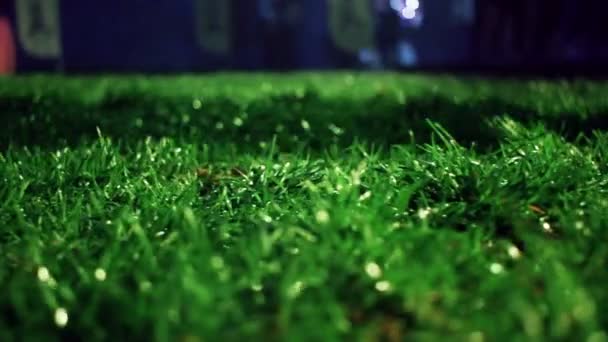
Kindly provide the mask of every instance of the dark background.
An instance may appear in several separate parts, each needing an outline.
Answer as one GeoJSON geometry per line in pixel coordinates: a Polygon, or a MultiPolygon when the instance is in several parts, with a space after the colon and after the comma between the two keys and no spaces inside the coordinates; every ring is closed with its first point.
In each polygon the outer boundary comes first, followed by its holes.
{"type": "MultiPolygon", "coordinates": [[[[332,20],[339,20],[341,28],[366,26],[360,17],[349,11],[355,0],[125,0],[121,1],[39,0],[0,0],[0,15],[10,19],[16,47],[17,71],[118,72],[186,72],[226,70],[277,70],[355,68],[368,69],[413,69],[485,70],[515,72],[542,72],[604,74],[608,68],[606,4],[601,1],[582,0],[420,0],[413,18],[404,12],[407,0],[364,0],[369,14],[365,22],[371,23],[373,40],[357,49],[343,49],[332,32],[332,20]],[[24,1],[30,19],[25,27],[31,37],[41,32],[56,36],[60,43],[60,52],[49,57],[30,52],[25,44],[16,1],[24,1]],[[218,48],[205,42],[205,32],[213,32],[214,27],[223,30],[226,46],[218,48]],[[45,12],[44,2],[57,4],[58,22],[55,28],[39,12],[45,12]],[[342,3],[340,15],[333,16],[331,3],[342,3]]],[[[415,2],[408,0],[410,8],[415,2]]]]}

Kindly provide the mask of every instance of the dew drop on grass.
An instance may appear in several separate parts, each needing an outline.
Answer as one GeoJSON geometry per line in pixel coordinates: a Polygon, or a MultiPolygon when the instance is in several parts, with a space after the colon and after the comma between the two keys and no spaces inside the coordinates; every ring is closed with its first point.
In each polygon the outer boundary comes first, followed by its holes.
{"type": "Polygon", "coordinates": [[[59,327],[64,327],[67,325],[69,318],[68,311],[64,308],[60,307],[55,310],[54,317],[55,324],[59,327]]]}
{"type": "Polygon", "coordinates": [[[422,208],[418,210],[417,215],[420,219],[424,220],[428,218],[428,217],[431,213],[431,208],[422,208]]]}
{"type": "Polygon", "coordinates": [[[97,268],[94,272],[94,275],[97,281],[101,282],[105,280],[107,276],[106,272],[105,270],[101,268],[97,268]]]}
{"type": "Polygon", "coordinates": [[[312,128],[311,127],[308,121],[303,119],[301,120],[301,124],[302,128],[306,131],[308,131],[312,128]]]}
{"type": "Polygon", "coordinates": [[[239,117],[235,117],[233,120],[233,122],[234,126],[239,127],[241,127],[243,124],[244,123],[242,118],[239,117]]]}
{"type": "Polygon", "coordinates": [[[152,287],[152,283],[149,281],[145,281],[141,282],[139,287],[140,289],[140,291],[145,292],[149,291],[152,287]]]}
{"type": "Polygon", "coordinates": [[[365,265],[365,270],[369,277],[375,279],[381,277],[382,273],[382,271],[378,264],[374,262],[370,262],[365,265]]]}
{"type": "Polygon", "coordinates": [[[48,282],[51,278],[49,270],[46,267],[42,266],[43,267],[39,267],[37,271],[37,276],[40,282],[48,282]]]}
{"type": "Polygon", "coordinates": [[[367,191],[359,197],[359,201],[364,201],[370,198],[372,194],[372,192],[371,191],[367,191]]]}
{"type": "Polygon", "coordinates": [[[293,298],[295,298],[300,295],[304,287],[304,283],[301,281],[296,281],[287,289],[287,293],[288,297],[293,298]]]}
{"type": "Polygon", "coordinates": [[[315,215],[315,218],[317,222],[323,224],[328,223],[330,218],[329,214],[326,210],[322,209],[320,210],[318,210],[315,215]]]}
{"type": "Polygon", "coordinates": [[[201,108],[202,108],[202,101],[199,99],[194,99],[192,103],[192,105],[193,109],[198,110],[201,108]]]}
{"type": "Polygon", "coordinates": [[[210,258],[210,263],[213,268],[217,270],[224,268],[224,260],[219,256],[214,256],[210,258]]]}
{"type": "Polygon", "coordinates": [[[494,274],[500,274],[504,272],[504,267],[502,264],[498,263],[492,263],[490,266],[490,272],[494,274]]]}
{"type": "Polygon", "coordinates": [[[508,253],[511,258],[515,259],[519,259],[521,256],[521,251],[516,246],[512,245],[508,247],[508,253]]]}
{"type": "Polygon", "coordinates": [[[271,219],[273,218],[266,214],[262,214],[260,215],[262,220],[267,223],[271,223],[273,220],[271,219]]]}
{"type": "Polygon", "coordinates": [[[381,280],[383,281],[378,281],[375,285],[375,289],[380,292],[386,292],[391,290],[392,288],[391,283],[385,280],[381,280]]]}
{"type": "Polygon", "coordinates": [[[344,132],[345,131],[341,128],[332,123],[328,125],[328,128],[334,135],[339,136],[343,134],[344,132]]]}

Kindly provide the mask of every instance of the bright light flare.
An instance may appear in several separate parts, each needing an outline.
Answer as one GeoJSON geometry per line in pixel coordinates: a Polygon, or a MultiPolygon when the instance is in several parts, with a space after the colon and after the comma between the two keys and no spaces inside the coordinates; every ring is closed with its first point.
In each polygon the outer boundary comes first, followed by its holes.
{"type": "Polygon", "coordinates": [[[402,9],[401,14],[403,17],[404,18],[410,20],[415,18],[417,13],[416,14],[416,10],[410,7],[406,7],[402,9]]]}
{"type": "Polygon", "coordinates": [[[415,11],[416,9],[417,11],[420,7],[420,3],[419,0],[406,0],[405,5],[406,8],[409,8],[415,11]]]}

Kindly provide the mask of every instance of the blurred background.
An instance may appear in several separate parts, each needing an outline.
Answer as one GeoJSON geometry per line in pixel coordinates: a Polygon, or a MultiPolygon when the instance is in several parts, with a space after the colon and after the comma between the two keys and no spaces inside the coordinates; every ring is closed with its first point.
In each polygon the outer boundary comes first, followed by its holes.
{"type": "Polygon", "coordinates": [[[274,70],[354,68],[367,69],[530,70],[605,70],[608,65],[608,22],[605,18],[607,5],[603,1],[581,0],[155,0],[91,1],[69,0],[0,0],[0,73],[50,71],[81,72],[187,72],[229,70],[274,70]]]}

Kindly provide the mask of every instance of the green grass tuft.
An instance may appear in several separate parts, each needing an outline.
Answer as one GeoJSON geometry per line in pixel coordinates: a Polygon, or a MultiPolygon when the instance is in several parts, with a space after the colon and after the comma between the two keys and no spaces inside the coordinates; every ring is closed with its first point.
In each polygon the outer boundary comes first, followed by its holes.
{"type": "Polygon", "coordinates": [[[595,82],[506,81],[389,74],[350,74],[238,75],[228,74],[215,76],[145,77],[81,77],[32,76],[0,79],[0,228],[0,340],[129,339],[187,341],[227,339],[316,340],[350,339],[377,340],[503,340],[606,340],[608,318],[602,307],[607,303],[608,221],[608,83],[595,82]]]}

